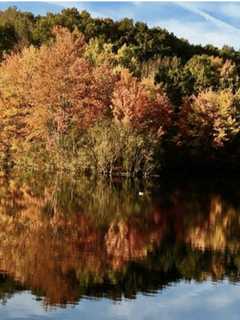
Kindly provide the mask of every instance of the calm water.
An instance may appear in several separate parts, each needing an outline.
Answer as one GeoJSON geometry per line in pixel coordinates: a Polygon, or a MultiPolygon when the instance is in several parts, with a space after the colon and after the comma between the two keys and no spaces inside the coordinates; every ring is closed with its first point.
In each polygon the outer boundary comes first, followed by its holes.
{"type": "Polygon", "coordinates": [[[65,176],[34,176],[22,178],[12,177],[0,179],[0,320],[47,319],[69,320],[96,319],[101,320],[124,319],[185,319],[239,319],[240,309],[240,184],[237,179],[177,179],[163,178],[159,181],[130,183],[126,181],[115,180],[110,183],[102,180],[79,179],[75,180],[65,176]]]}

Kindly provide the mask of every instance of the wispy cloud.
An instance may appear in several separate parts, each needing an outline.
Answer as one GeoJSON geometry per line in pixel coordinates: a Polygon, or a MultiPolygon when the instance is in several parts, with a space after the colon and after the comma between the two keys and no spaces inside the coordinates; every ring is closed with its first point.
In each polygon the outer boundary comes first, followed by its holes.
{"type": "MultiPolygon", "coordinates": [[[[239,49],[240,45],[240,2],[152,2],[148,1],[144,2],[137,1],[121,2],[114,1],[110,2],[78,2],[80,1],[70,2],[65,1],[57,2],[12,2],[12,5],[15,5],[21,9],[43,14],[49,11],[57,12],[65,7],[76,7],[80,10],[87,10],[95,17],[108,17],[118,20],[128,16],[136,21],[142,21],[146,23],[150,26],[159,26],[164,27],[178,36],[186,39],[195,44],[211,44],[222,47],[225,44],[239,49]]],[[[8,7],[10,2],[0,2],[0,9],[8,7]]]]}
{"type": "Polygon", "coordinates": [[[202,17],[207,21],[213,23],[216,27],[220,28],[224,28],[224,30],[232,32],[236,32],[239,36],[240,34],[240,29],[239,29],[228,23],[220,19],[216,18],[203,10],[197,7],[193,4],[189,3],[178,3],[178,5],[183,7],[188,10],[202,17]]]}
{"type": "MultiPolygon", "coordinates": [[[[176,17],[172,18],[166,17],[155,22],[154,25],[158,25],[167,29],[172,32],[177,36],[188,40],[192,43],[197,44],[202,44],[204,45],[211,44],[215,46],[221,47],[226,44],[234,47],[239,49],[240,29],[227,22],[213,16],[200,7],[199,8],[197,3],[181,3],[177,2],[176,5],[192,13],[196,18],[190,19],[186,19],[184,22],[176,17]],[[197,19],[199,17],[202,19],[197,19]]],[[[240,5],[238,8],[240,9],[240,5]]]]}

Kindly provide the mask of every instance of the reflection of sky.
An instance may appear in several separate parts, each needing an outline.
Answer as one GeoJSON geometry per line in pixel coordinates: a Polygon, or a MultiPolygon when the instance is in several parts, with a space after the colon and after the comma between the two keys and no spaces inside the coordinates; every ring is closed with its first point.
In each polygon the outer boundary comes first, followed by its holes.
{"type": "MultiPolygon", "coordinates": [[[[66,7],[76,7],[81,10],[88,10],[93,16],[102,17],[110,17],[114,19],[119,19],[126,17],[145,22],[152,26],[159,26],[165,28],[174,33],[178,36],[187,39],[193,43],[211,44],[221,46],[225,44],[232,46],[239,50],[240,46],[239,42],[240,34],[240,3],[234,2],[173,2],[151,3],[150,1],[144,2],[135,1],[131,2],[53,2],[12,2],[11,5],[15,5],[21,9],[31,11],[37,14],[44,14],[49,11],[57,12],[66,7]]],[[[0,9],[8,7],[10,3],[4,2],[0,2],[0,9]]]]}
{"type": "Polygon", "coordinates": [[[239,319],[240,309],[240,286],[229,284],[226,280],[220,283],[202,282],[204,283],[188,282],[181,282],[167,288],[155,295],[149,296],[139,294],[135,300],[124,300],[120,302],[113,302],[107,299],[93,300],[81,300],[78,305],[69,307],[65,309],[57,308],[46,311],[42,305],[42,302],[36,301],[33,296],[26,292],[17,294],[7,301],[6,305],[0,307],[0,319],[9,320],[45,320],[49,319],[66,320],[75,320],[79,319],[84,320],[92,319],[103,320],[125,320],[129,319],[148,320],[157,320],[161,319],[168,320],[191,320],[209,319],[214,320],[239,319]]]}

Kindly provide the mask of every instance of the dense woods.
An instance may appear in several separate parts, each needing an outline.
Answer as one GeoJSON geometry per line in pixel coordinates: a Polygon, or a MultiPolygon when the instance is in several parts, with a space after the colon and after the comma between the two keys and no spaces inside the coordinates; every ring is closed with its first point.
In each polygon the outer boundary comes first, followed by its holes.
{"type": "Polygon", "coordinates": [[[150,28],[145,24],[127,18],[117,22],[110,19],[94,19],[86,11],[80,12],[76,9],[65,9],[59,14],[49,14],[45,16],[37,16],[11,8],[0,12],[0,54],[1,58],[0,73],[0,153],[2,166],[8,168],[14,165],[31,168],[65,169],[77,172],[89,172],[109,174],[146,175],[158,172],[161,167],[191,164],[236,167],[240,156],[240,90],[240,52],[226,46],[221,49],[210,46],[205,47],[193,45],[160,28],[150,28]]]}

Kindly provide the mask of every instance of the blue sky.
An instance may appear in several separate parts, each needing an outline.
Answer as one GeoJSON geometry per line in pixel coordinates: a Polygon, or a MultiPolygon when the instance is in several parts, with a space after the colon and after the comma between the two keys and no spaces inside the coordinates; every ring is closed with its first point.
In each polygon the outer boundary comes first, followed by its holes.
{"type": "Polygon", "coordinates": [[[187,39],[192,43],[199,44],[212,44],[220,47],[225,44],[240,49],[240,2],[183,2],[141,2],[139,1],[127,2],[54,2],[0,2],[0,9],[7,8],[10,4],[15,5],[21,9],[31,11],[36,14],[45,14],[49,11],[53,12],[57,12],[66,7],[76,7],[80,10],[87,10],[95,17],[110,17],[114,19],[120,19],[124,17],[132,18],[137,21],[144,21],[150,26],[159,26],[167,29],[179,37],[187,39]]]}

